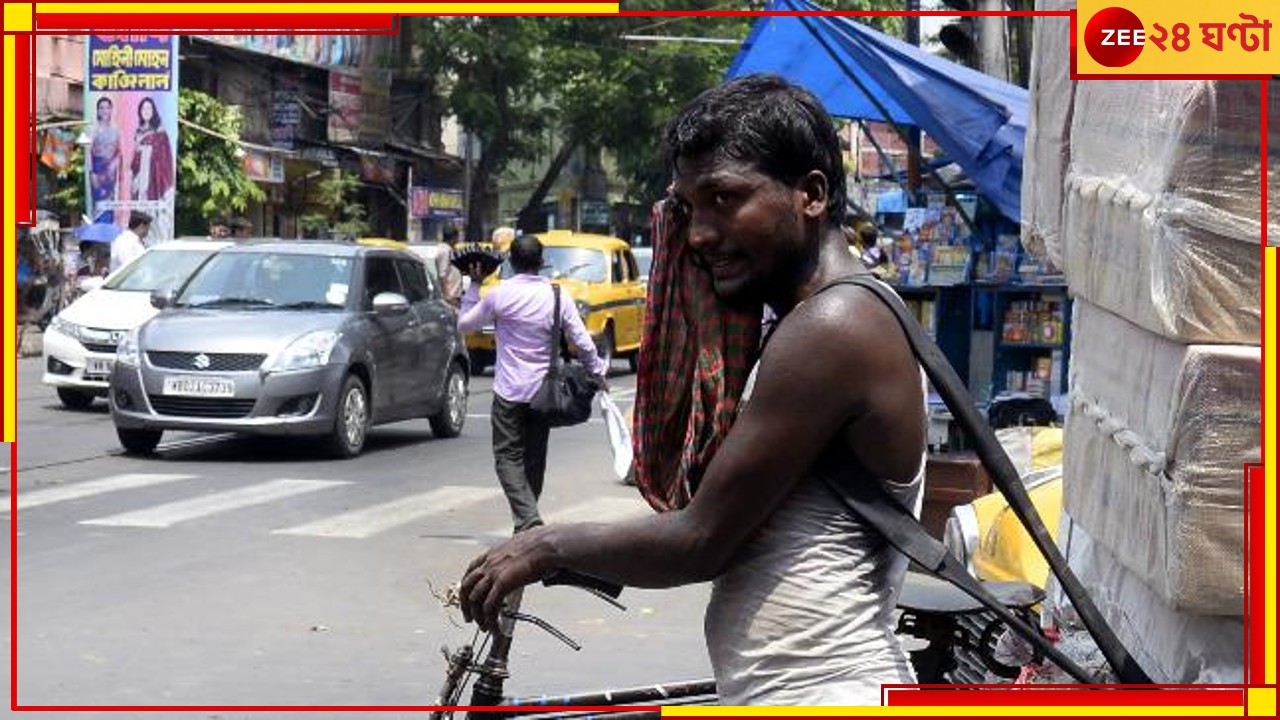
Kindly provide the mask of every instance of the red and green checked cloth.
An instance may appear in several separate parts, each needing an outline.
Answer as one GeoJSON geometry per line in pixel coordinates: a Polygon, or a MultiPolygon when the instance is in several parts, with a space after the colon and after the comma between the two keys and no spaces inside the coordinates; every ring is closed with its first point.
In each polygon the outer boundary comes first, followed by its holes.
{"type": "Polygon", "coordinates": [[[652,215],[654,258],[649,282],[643,338],[639,357],[633,438],[636,481],[645,500],[660,513],[687,505],[735,418],[739,400],[756,359],[760,337],[762,307],[750,312],[732,308],[714,295],[710,273],[695,266],[687,238],[687,218],[675,201],[671,197],[655,204],[652,215]]]}

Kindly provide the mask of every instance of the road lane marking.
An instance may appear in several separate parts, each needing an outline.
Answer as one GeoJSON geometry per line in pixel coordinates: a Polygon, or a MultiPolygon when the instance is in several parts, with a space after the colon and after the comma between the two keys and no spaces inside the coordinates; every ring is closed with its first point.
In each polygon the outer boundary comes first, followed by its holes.
{"type": "MultiPolygon", "coordinates": [[[[541,514],[544,521],[548,524],[574,522],[597,522],[606,523],[642,517],[652,512],[648,505],[640,498],[618,498],[602,497],[541,514]]],[[[511,533],[511,526],[489,530],[487,536],[509,537],[511,533]]]]}
{"type": "Polygon", "coordinates": [[[284,498],[337,486],[351,484],[346,481],[334,481],[279,479],[267,482],[208,495],[192,499],[162,504],[141,510],[106,517],[80,521],[80,524],[90,525],[163,528],[178,523],[240,508],[263,504],[284,498]]]}
{"type": "Polygon", "coordinates": [[[499,488],[467,486],[446,486],[431,491],[411,496],[394,501],[288,528],[273,530],[271,534],[278,534],[363,539],[424,517],[446,513],[477,503],[498,498],[501,494],[499,488]]]}
{"type": "MultiPolygon", "coordinates": [[[[119,490],[131,489],[190,479],[197,476],[182,474],[123,474],[75,484],[27,491],[18,490],[17,509],[21,510],[53,503],[83,498],[119,490]]],[[[7,504],[3,509],[4,514],[10,512],[7,504]]]]}

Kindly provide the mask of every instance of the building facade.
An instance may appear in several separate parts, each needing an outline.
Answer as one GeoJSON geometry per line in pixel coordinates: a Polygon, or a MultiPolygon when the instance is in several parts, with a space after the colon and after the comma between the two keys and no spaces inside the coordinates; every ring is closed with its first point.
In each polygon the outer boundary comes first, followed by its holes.
{"type": "MultiPolygon", "coordinates": [[[[434,239],[444,225],[462,216],[443,206],[416,210],[410,202],[414,187],[434,189],[437,197],[462,191],[465,171],[462,159],[443,146],[440,102],[412,69],[407,31],[395,36],[305,35],[193,35],[180,38],[179,85],[198,90],[239,108],[243,121],[240,150],[246,171],[267,195],[245,213],[258,235],[294,238],[303,236],[302,217],[317,210],[316,188],[326,172],[341,169],[359,178],[354,200],[364,207],[370,235],[415,240],[434,239]]],[[[37,205],[45,208],[58,171],[64,169],[82,136],[86,37],[37,35],[35,49],[38,174],[37,205]]],[[[64,223],[75,224],[77,218],[63,218],[64,223]]],[[[181,132],[199,131],[183,125],[181,132]]]]}

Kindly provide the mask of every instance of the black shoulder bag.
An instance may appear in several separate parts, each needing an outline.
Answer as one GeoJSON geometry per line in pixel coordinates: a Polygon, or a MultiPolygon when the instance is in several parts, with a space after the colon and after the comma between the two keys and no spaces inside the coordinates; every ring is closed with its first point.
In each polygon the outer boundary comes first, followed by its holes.
{"type": "MultiPolygon", "coordinates": [[[[936,344],[924,332],[890,288],[868,276],[854,276],[834,281],[820,288],[817,293],[839,284],[857,285],[870,291],[892,310],[926,374],[973,443],[980,460],[1046,560],[1081,619],[1121,681],[1126,684],[1148,684],[1152,682],[1115,635],[1055,545],[1033,505],[1014,468],[994,434],[977,411],[968,391],[936,344]]],[[[1100,682],[1015,615],[987,591],[939,541],[928,534],[921,522],[879,484],[851,476],[852,463],[836,454],[828,454],[818,466],[818,475],[843,503],[883,535],[887,542],[932,575],[950,582],[995,613],[1007,625],[1081,683],[1100,682]]]]}
{"type": "Polygon", "coordinates": [[[555,300],[550,345],[550,363],[544,379],[530,402],[530,410],[551,428],[581,424],[591,417],[594,397],[599,389],[598,383],[587,368],[579,364],[568,363],[563,360],[560,352],[562,336],[560,289],[559,285],[552,285],[555,300]]]}

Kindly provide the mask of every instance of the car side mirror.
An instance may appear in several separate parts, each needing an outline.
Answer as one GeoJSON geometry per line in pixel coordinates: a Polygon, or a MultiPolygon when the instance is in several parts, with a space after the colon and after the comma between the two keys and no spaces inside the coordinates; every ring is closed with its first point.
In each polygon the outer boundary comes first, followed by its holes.
{"type": "Polygon", "coordinates": [[[172,306],[176,298],[176,291],[169,289],[156,289],[150,295],[150,305],[159,311],[172,306]]]}
{"type": "Polygon", "coordinates": [[[409,303],[406,297],[398,293],[390,292],[383,292],[375,296],[373,300],[373,309],[375,313],[380,315],[399,314],[409,311],[409,303]]]}

